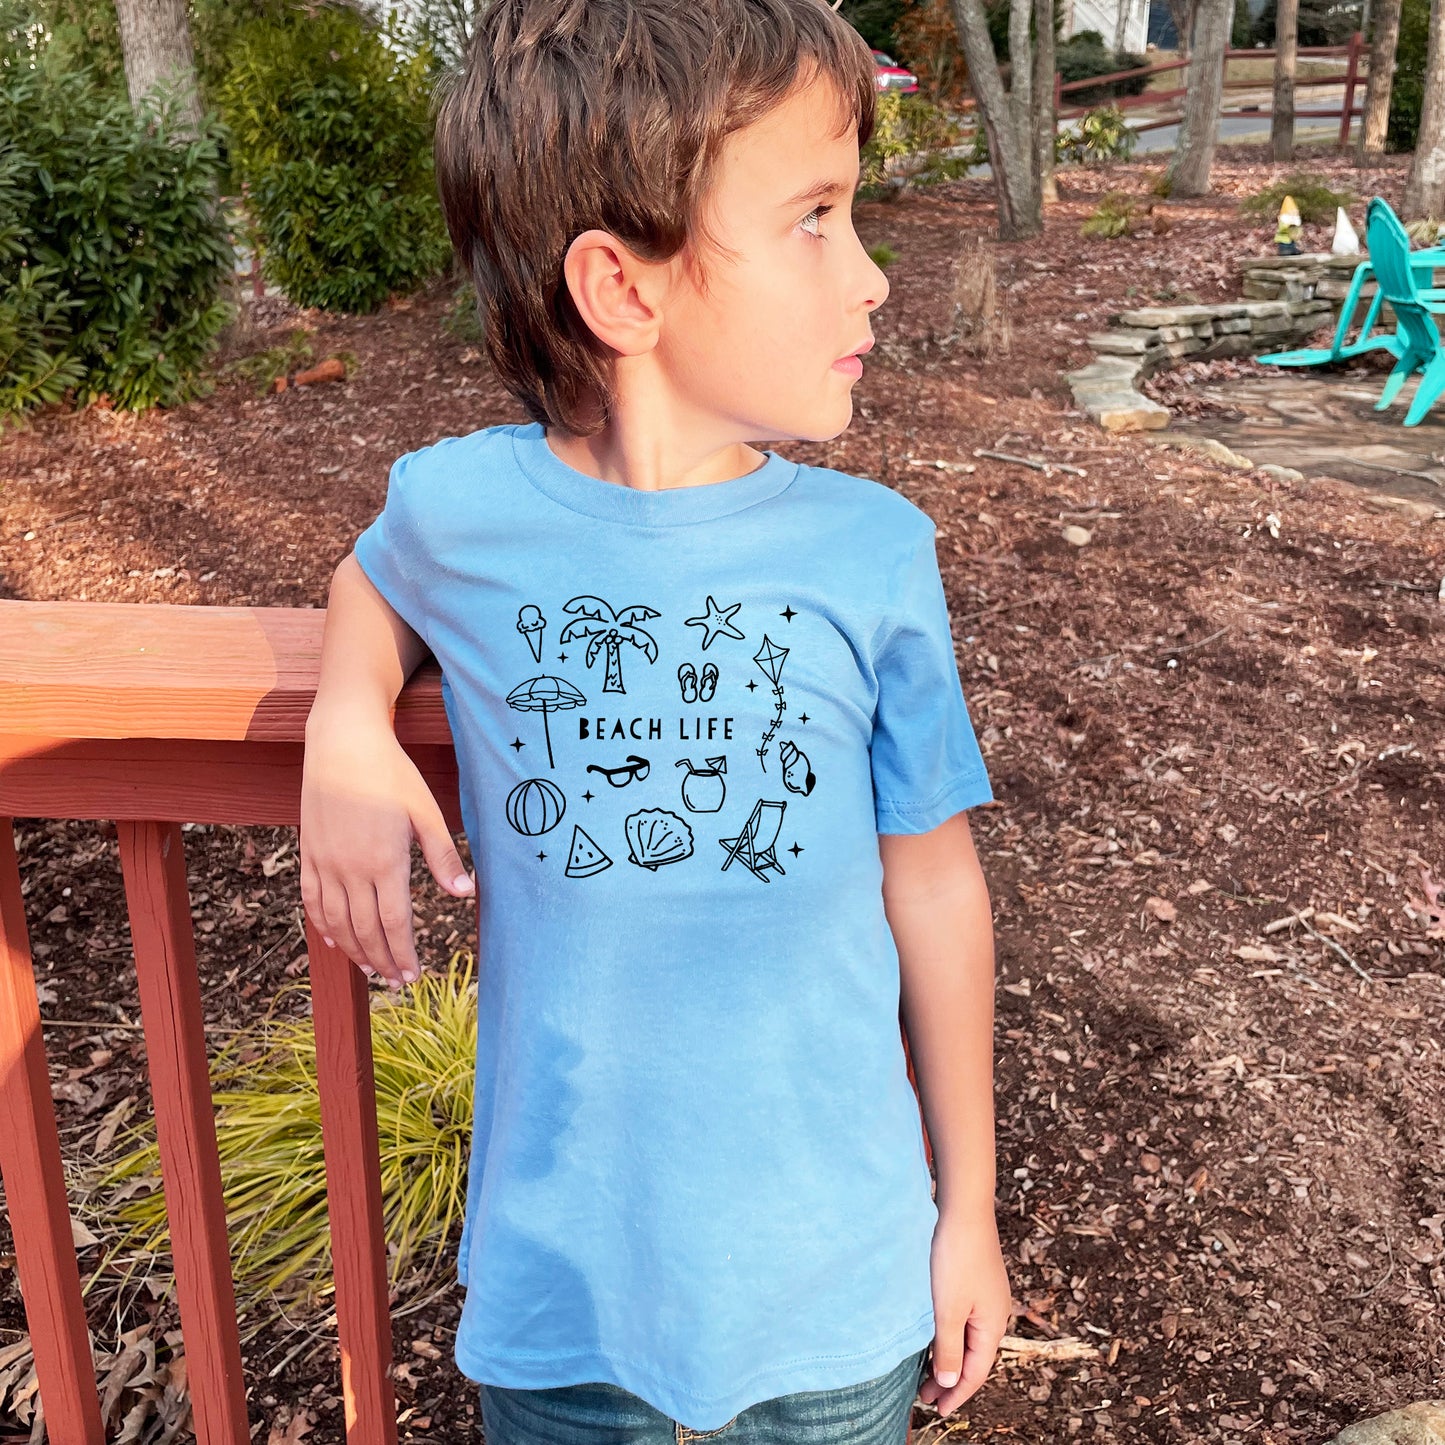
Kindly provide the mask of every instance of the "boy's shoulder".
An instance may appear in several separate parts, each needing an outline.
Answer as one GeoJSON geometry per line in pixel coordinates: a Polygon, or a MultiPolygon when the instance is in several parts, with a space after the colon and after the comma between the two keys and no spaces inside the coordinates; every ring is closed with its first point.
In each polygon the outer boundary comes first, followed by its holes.
{"type": "Polygon", "coordinates": [[[831,468],[802,464],[799,477],[806,477],[808,494],[821,504],[837,510],[849,526],[866,525],[873,540],[879,542],[893,540],[915,547],[932,540],[937,525],[929,514],[894,488],[873,479],[831,468]]]}
{"type": "Polygon", "coordinates": [[[444,436],[431,443],[398,456],[392,465],[393,477],[428,479],[444,476],[462,467],[469,467],[480,458],[508,446],[516,424],[496,424],[465,434],[444,436]]]}

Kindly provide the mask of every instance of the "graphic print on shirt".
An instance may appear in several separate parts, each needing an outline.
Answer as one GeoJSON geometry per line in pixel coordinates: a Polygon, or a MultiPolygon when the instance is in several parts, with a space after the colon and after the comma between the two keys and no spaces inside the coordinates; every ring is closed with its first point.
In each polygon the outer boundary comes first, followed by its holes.
{"type": "Polygon", "coordinates": [[[613,861],[579,825],[575,824],[565,872],[566,876],[575,878],[592,876],[612,866],[613,861]]]}
{"type": "Polygon", "coordinates": [[[681,696],[684,703],[705,702],[711,701],[715,693],[719,676],[719,670],[715,663],[708,662],[703,665],[700,681],[696,667],[690,662],[684,662],[679,666],[678,674],[681,696]]]}
{"type": "Polygon", "coordinates": [[[581,637],[590,638],[585,654],[585,664],[590,670],[599,651],[605,643],[607,654],[603,692],[625,694],[621,664],[621,644],[627,642],[640,649],[650,663],[656,663],[657,645],[653,637],[635,623],[659,617],[660,613],[647,605],[633,604],[616,611],[603,599],[582,594],[564,604],[564,612],[581,614],[566,626],[558,640],[563,644],[581,637]]]}
{"type": "MultiPolygon", "coordinates": [[[[558,639],[561,644],[589,639],[580,661],[589,669],[606,648],[604,693],[625,694],[621,644],[630,643],[653,665],[660,655],[656,638],[639,624],[663,615],[644,603],[616,609],[598,595],[580,594],[569,599],[562,610],[573,616],[558,639]]],[[[782,786],[795,795],[810,796],[817,781],[808,756],[791,738],[779,736],[787,706],[782,670],[790,652],[765,633],[752,660],[773,687],[774,711],[755,751],[764,773],[769,746],[776,737],[782,786]]],[[[694,830],[678,810],[643,806],[628,813],[621,824],[629,862],[653,872],[695,855],[694,830]]],[[[786,873],[777,856],[786,800],[759,796],[737,831],[716,839],[725,854],[720,866],[725,873],[736,863],[763,883],[786,873]]],[[[524,836],[539,837],[558,827],[569,805],[561,786],[546,778],[526,778],[508,792],[505,810],[511,829],[524,836]]],[[[541,712],[549,767],[557,769],[550,728],[550,714],[586,708],[587,697],[565,677],[545,674],[525,679],[507,694],[507,704],[519,712],[541,712]]],[[[718,814],[727,803],[727,755],[719,753],[697,766],[690,757],[675,759],[675,768],[686,770],[679,782],[681,808],[692,814],[718,814]]],[[[609,869],[616,860],[594,835],[575,822],[562,873],[569,878],[590,878],[609,869]]],[[[686,626],[701,628],[700,648],[704,651],[719,639],[748,640],[736,619],[743,604],[720,605],[710,593],[701,614],[683,619],[686,626]]],[[[635,737],[662,738],[663,718],[582,717],[578,721],[578,740],[635,737]]],[[[631,752],[618,762],[587,762],[583,770],[619,790],[634,785],[645,795],[651,760],[631,752]]],[[[700,665],[684,660],[676,671],[683,703],[711,702],[722,671],[711,659],[700,665]]],[[[533,662],[541,662],[547,620],[538,605],[528,603],[517,610],[516,631],[525,639],[533,662]]],[[[678,718],[678,737],[699,740],[732,736],[733,717],[678,718]]],[[[599,797],[588,787],[580,796],[589,804],[599,797]]],[[[541,863],[553,855],[541,849],[535,855],[541,863]]],[[[781,614],[791,622],[796,614],[790,607],[781,614]]],[[[794,841],[790,849],[796,857],[804,850],[794,841]]],[[[519,753],[526,744],[519,738],[512,745],[519,753]]],[[[745,684],[750,694],[756,694],[756,681],[745,684]]],[[[570,661],[564,650],[557,660],[570,661]]]]}
{"type": "Polygon", "coordinates": [[[770,881],[767,870],[772,869],[781,875],[786,873],[775,857],[775,847],[787,803],[783,801],[760,799],[756,802],[743,831],[733,838],[725,838],[718,840],[729,853],[721,869],[725,872],[734,861],[740,861],[756,876],[766,882],[770,881]]]}
{"type": "Polygon", "coordinates": [[[703,650],[707,649],[719,634],[741,640],[745,640],[745,634],[733,624],[732,619],[741,606],[739,602],[724,608],[718,606],[709,594],[706,599],[706,608],[703,614],[685,619],[685,625],[701,627],[704,631],[703,650]]]}
{"type": "Polygon", "coordinates": [[[548,675],[542,675],[527,680],[515,687],[506,697],[507,704],[518,711],[541,712],[547,744],[549,767],[555,768],[548,719],[551,712],[575,709],[586,704],[586,697],[564,678],[548,675]]]}
{"type": "Polygon", "coordinates": [[[517,832],[527,836],[538,836],[549,831],[560,823],[566,807],[565,796],[557,785],[549,780],[540,778],[525,780],[517,784],[508,795],[505,808],[508,821],[517,832]]]}
{"type": "Polygon", "coordinates": [[[776,701],[775,713],[766,732],[762,735],[761,744],[756,750],[763,771],[767,770],[765,761],[768,745],[781,724],[786,705],[784,690],[781,684],[781,670],[790,650],[773,644],[765,632],[760,648],[752,659],[771,681],[776,701]]]}
{"type": "Polygon", "coordinates": [[[542,634],[546,626],[546,620],[536,606],[528,604],[519,609],[516,628],[527,640],[535,661],[541,663],[542,634]]]}
{"type": "Polygon", "coordinates": [[[721,809],[725,800],[726,790],[723,775],[726,771],[726,755],[706,759],[706,768],[698,768],[687,758],[679,759],[675,766],[689,769],[681,784],[682,801],[685,807],[691,812],[715,812],[721,809]]]}
{"type": "Polygon", "coordinates": [[[629,846],[629,861],[655,871],[661,866],[679,861],[692,855],[694,848],[693,832],[686,821],[675,813],[662,809],[645,809],[630,814],[625,821],[625,831],[629,846]]]}
{"type": "Polygon", "coordinates": [[[588,765],[586,772],[602,774],[613,787],[624,787],[634,780],[642,781],[647,778],[650,768],[649,760],[631,753],[623,764],[610,768],[594,764],[588,765]]]}

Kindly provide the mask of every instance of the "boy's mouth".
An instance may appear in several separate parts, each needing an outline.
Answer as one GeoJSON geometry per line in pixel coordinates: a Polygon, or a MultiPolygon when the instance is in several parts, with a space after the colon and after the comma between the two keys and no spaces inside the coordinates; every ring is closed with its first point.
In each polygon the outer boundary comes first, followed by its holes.
{"type": "Polygon", "coordinates": [[[871,350],[874,344],[874,339],[870,336],[865,342],[834,362],[833,368],[856,378],[861,378],[863,370],[861,356],[871,350]]]}

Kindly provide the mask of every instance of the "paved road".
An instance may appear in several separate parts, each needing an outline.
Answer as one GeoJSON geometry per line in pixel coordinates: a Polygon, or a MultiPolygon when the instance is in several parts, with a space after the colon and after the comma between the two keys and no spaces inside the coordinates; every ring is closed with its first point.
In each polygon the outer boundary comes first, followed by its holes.
{"type": "MultiPolygon", "coordinates": [[[[1265,115],[1242,115],[1222,117],[1219,124],[1218,137],[1222,141],[1270,134],[1271,117],[1265,115]]],[[[1179,126],[1172,125],[1140,132],[1135,154],[1173,150],[1177,147],[1179,126]]],[[[1326,120],[1305,120],[1296,123],[1295,134],[1297,140],[1315,140],[1338,135],[1338,122],[1326,120]]]]}

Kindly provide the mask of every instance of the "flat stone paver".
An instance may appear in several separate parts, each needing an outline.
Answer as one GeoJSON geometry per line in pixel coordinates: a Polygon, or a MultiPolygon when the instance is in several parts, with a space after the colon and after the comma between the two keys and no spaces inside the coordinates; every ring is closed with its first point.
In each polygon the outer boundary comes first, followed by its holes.
{"type": "Polygon", "coordinates": [[[1388,373],[1354,366],[1346,369],[1283,369],[1264,375],[1201,383],[1194,389],[1198,395],[1242,413],[1238,420],[1216,415],[1174,418],[1171,431],[1212,437],[1257,464],[1268,463],[1349,481],[1368,489],[1445,507],[1445,398],[1413,429],[1402,426],[1415,383],[1408,383],[1388,412],[1373,410],[1388,373]]]}

